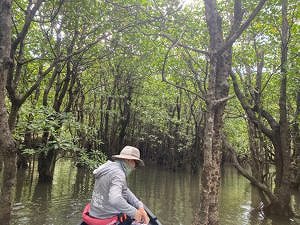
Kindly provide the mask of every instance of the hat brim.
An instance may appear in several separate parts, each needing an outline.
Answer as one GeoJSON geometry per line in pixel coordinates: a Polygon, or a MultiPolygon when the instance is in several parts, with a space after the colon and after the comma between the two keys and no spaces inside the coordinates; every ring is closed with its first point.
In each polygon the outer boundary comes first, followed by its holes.
{"type": "Polygon", "coordinates": [[[138,166],[145,166],[144,161],[136,157],[128,155],[114,155],[113,154],[112,159],[128,159],[135,160],[137,162],[138,166]]]}

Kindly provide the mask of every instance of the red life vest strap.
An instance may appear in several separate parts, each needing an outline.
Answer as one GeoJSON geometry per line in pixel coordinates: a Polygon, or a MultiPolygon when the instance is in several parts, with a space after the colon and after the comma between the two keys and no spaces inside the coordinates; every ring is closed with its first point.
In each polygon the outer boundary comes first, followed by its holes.
{"type": "Polygon", "coordinates": [[[96,218],[89,216],[90,204],[87,204],[84,209],[83,214],[82,212],[82,217],[83,221],[89,225],[115,225],[118,220],[118,217],[116,216],[109,218],[104,219],[96,218]]]}

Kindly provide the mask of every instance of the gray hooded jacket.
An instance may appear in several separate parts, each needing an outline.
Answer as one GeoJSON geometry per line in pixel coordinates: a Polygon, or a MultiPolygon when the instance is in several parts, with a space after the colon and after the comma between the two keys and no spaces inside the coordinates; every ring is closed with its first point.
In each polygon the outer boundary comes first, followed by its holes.
{"type": "Polygon", "coordinates": [[[89,214],[94,217],[103,219],[112,217],[120,213],[125,213],[132,218],[134,218],[137,208],[143,207],[143,203],[137,199],[137,197],[131,192],[127,186],[125,171],[125,169],[121,161],[111,162],[113,161],[108,161],[93,171],[95,178],[95,183],[90,206],[90,210],[89,214]]]}

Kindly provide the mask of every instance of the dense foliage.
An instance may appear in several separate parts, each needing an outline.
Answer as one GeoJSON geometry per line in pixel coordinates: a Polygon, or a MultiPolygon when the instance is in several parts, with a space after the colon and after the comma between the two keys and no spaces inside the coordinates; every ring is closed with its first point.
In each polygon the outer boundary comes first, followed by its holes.
{"type": "MultiPolygon", "coordinates": [[[[201,155],[205,106],[204,98],[207,90],[207,70],[208,60],[200,51],[207,51],[208,43],[207,28],[205,24],[203,7],[201,3],[166,1],[151,2],[147,1],[75,1],[69,2],[52,0],[46,2],[38,1],[34,4],[27,1],[14,1],[13,10],[15,49],[15,63],[8,88],[11,111],[10,122],[22,153],[28,156],[44,154],[50,149],[54,149],[61,156],[74,156],[79,164],[95,166],[95,162],[87,160],[93,155],[95,159],[104,158],[97,152],[102,152],[108,156],[117,153],[124,144],[132,144],[141,147],[145,157],[170,166],[174,168],[193,161],[201,155]]],[[[250,27],[234,45],[233,67],[242,79],[244,90],[251,90],[255,77],[258,51],[264,52],[263,87],[261,103],[276,116],[279,89],[280,39],[279,27],[280,17],[280,4],[270,1],[250,27]]],[[[289,19],[292,25],[289,46],[288,94],[289,114],[290,121],[295,121],[296,96],[299,91],[297,37],[299,25],[295,18],[299,13],[298,2],[290,2],[289,9],[289,19]]],[[[237,99],[233,98],[228,103],[225,118],[225,132],[230,142],[243,154],[248,154],[247,118],[237,99]]],[[[220,10],[223,17],[229,20],[232,14],[230,10],[226,11],[221,8],[233,9],[230,2],[221,2],[220,10]]],[[[246,16],[253,8],[254,3],[248,2],[244,4],[246,16]]],[[[229,31],[224,20],[225,35],[229,31]]]]}

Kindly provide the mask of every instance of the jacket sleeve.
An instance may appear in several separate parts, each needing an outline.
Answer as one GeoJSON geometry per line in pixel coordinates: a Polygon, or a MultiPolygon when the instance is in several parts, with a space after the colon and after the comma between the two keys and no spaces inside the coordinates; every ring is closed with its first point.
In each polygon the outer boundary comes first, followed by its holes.
{"type": "Polygon", "coordinates": [[[143,203],[140,201],[138,199],[131,191],[129,188],[126,188],[126,189],[124,193],[124,197],[127,201],[128,203],[132,205],[136,208],[138,209],[143,207],[143,203]]]}
{"type": "Polygon", "coordinates": [[[135,214],[137,209],[133,206],[129,204],[125,198],[123,197],[122,192],[124,185],[126,185],[125,180],[126,179],[121,176],[114,176],[112,179],[110,188],[109,193],[109,201],[112,206],[118,211],[121,213],[125,213],[132,218],[134,218],[135,214]]]}

